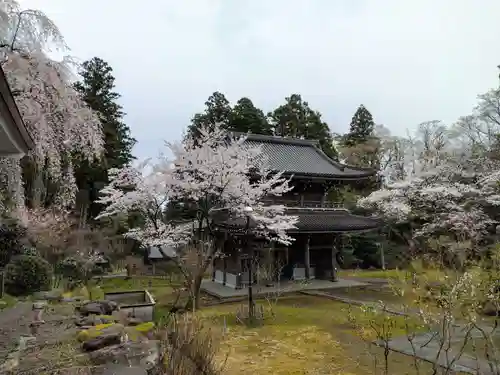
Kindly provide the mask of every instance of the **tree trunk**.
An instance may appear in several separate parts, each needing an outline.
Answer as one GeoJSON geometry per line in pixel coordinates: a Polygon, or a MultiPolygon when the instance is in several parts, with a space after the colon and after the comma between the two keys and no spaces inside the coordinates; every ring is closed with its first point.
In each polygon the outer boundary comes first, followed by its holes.
{"type": "Polygon", "coordinates": [[[201,285],[203,278],[203,272],[195,277],[194,282],[192,285],[192,292],[193,304],[194,310],[198,310],[200,307],[200,297],[201,285]]]}

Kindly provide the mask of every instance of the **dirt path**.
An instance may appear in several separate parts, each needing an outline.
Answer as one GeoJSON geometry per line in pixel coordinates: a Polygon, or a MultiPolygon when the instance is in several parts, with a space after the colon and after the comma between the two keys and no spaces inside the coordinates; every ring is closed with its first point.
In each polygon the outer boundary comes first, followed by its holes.
{"type": "MultiPolygon", "coordinates": [[[[19,338],[24,335],[30,335],[30,325],[33,317],[32,306],[32,302],[23,301],[10,308],[5,309],[0,312],[0,364],[5,359],[10,351],[16,347],[19,342],[19,338]]],[[[68,335],[74,334],[75,329],[72,324],[74,307],[70,304],[60,304],[52,305],[48,304],[45,308],[42,319],[46,322],[39,329],[37,336],[37,343],[40,345],[53,343],[68,335]]]]}
{"type": "Polygon", "coordinates": [[[29,335],[29,325],[32,319],[32,302],[26,302],[18,302],[15,306],[5,309],[0,312],[0,364],[5,359],[9,351],[17,345],[20,335],[29,335]]]}

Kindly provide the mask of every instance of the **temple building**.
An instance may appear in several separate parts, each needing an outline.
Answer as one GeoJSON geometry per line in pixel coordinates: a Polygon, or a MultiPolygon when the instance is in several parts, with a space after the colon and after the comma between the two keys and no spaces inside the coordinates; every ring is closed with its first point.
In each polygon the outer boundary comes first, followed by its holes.
{"type": "Polygon", "coordinates": [[[252,237],[252,225],[250,220],[242,219],[238,220],[230,219],[221,213],[214,219],[221,237],[220,245],[223,256],[215,259],[212,266],[212,281],[225,286],[238,289],[248,285],[249,277],[249,270],[252,270],[252,281],[267,284],[280,280],[324,279],[335,281],[342,233],[375,230],[381,225],[375,218],[353,215],[339,203],[333,203],[339,196],[339,189],[349,185],[359,185],[376,174],[375,170],[344,165],[331,159],[322,152],[317,141],[274,136],[248,135],[243,146],[253,147],[260,146],[268,160],[271,170],[284,172],[286,176],[291,177],[292,191],[281,197],[269,197],[268,202],[285,205],[290,215],[298,216],[298,224],[288,233],[296,239],[291,245],[287,246],[252,237]]]}

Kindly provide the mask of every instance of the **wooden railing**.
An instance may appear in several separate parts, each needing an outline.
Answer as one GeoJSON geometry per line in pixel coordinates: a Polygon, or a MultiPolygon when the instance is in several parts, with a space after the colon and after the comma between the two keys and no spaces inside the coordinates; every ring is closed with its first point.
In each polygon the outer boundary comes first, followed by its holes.
{"type": "Polygon", "coordinates": [[[317,208],[334,210],[338,210],[340,209],[345,210],[346,208],[342,202],[321,201],[300,199],[292,199],[280,198],[267,198],[263,200],[264,203],[269,204],[275,204],[284,205],[291,208],[317,208]]]}

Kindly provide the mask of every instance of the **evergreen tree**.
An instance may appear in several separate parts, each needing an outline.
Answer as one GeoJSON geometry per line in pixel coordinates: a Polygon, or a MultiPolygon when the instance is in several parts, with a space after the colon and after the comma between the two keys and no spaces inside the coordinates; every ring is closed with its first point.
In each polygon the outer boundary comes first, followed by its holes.
{"type": "MultiPolygon", "coordinates": [[[[346,160],[347,164],[378,169],[379,165],[379,160],[380,140],[374,135],[375,125],[372,114],[361,104],[356,111],[352,119],[349,132],[341,137],[342,151],[343,156],[346,160]]],[[[374,233],[362,234],[354,233],[349,236],[352,252],[352,257],[358,261],[360,266],[364,268],[382,266],[380,260],[380,248],[378,244],[383,239],[379,233],[374,233]]],[[[378,177],[373,177],[366,181],[359,183],[357,187],[359,196],[366,195],[380,187],[380,182],[378,177]]]]}
{"type": "Polygon", "coordinates": [[[232,113],[232,109],[229,102],[226,98],[225,95],[219,92],[214,92],[205,103],[205,108],[204,112],[195,114],[187,130],[187,136],[196,138],[198,135],[197,129],[203,126],[211,127],[217,124],[228,129],[232,113]]]}
{"type": "Polygon", "coordinates": [[[79,156],[75,155],[77,185],[80,190],[80,198],[88,207],[88,215],[93,218],[100,212],[101,208],[95,201],[98,197],[99,190],[108,182],[107,169],[112,168],[120,168],[127,165],[133,160],[132,149],[136,141],[130,134],[130,129],[123,121],[124,112],[117,102],[121,95],[114,91],[115,85],[115,79],[113,75],[111,65],[96,56],[90,60],[83,63],[80,73],[82,80],[75,83],[74,87],[81,95],[90,108],[97,112],[103,127],[105,138],[105,154],[102,160],[96,160],[92,163],[85,162],[79,156]]]}
{"type": "Polygon", "coordinates": [[[333,144],[333,138],[330,130],[327,124],[322,121],[320,113],[311,109],[306,101],[303,101],[299,94],[293,94],[289,97],[285,98],[286,103],[280,106],[268,114],[272,124],[274,133],[278,135],[318,140],[322,150],[331,158],[336,159],[338,155],[333,144]]]}
{"type": "Polygon", "coordinates": [[[368,142],[369,138],[373,136],[375,125],[373,118],[371,114],[364,106],[365,105],[360,105],[356,111],[351,121],[349,133],[346,135],[345,142],[347,146],[354,146],[360,143],[368,142]]]}
{"type": "Polygon", "coordinates": [[[249,98],[243,97],[237,102],[232,111],[232,114],[230,118],[229,128],[234,131],[246,133],[269,135],[273,135],[271,127],[268,121],[262,110],[254,106],[253,102],[249,98]]]}

